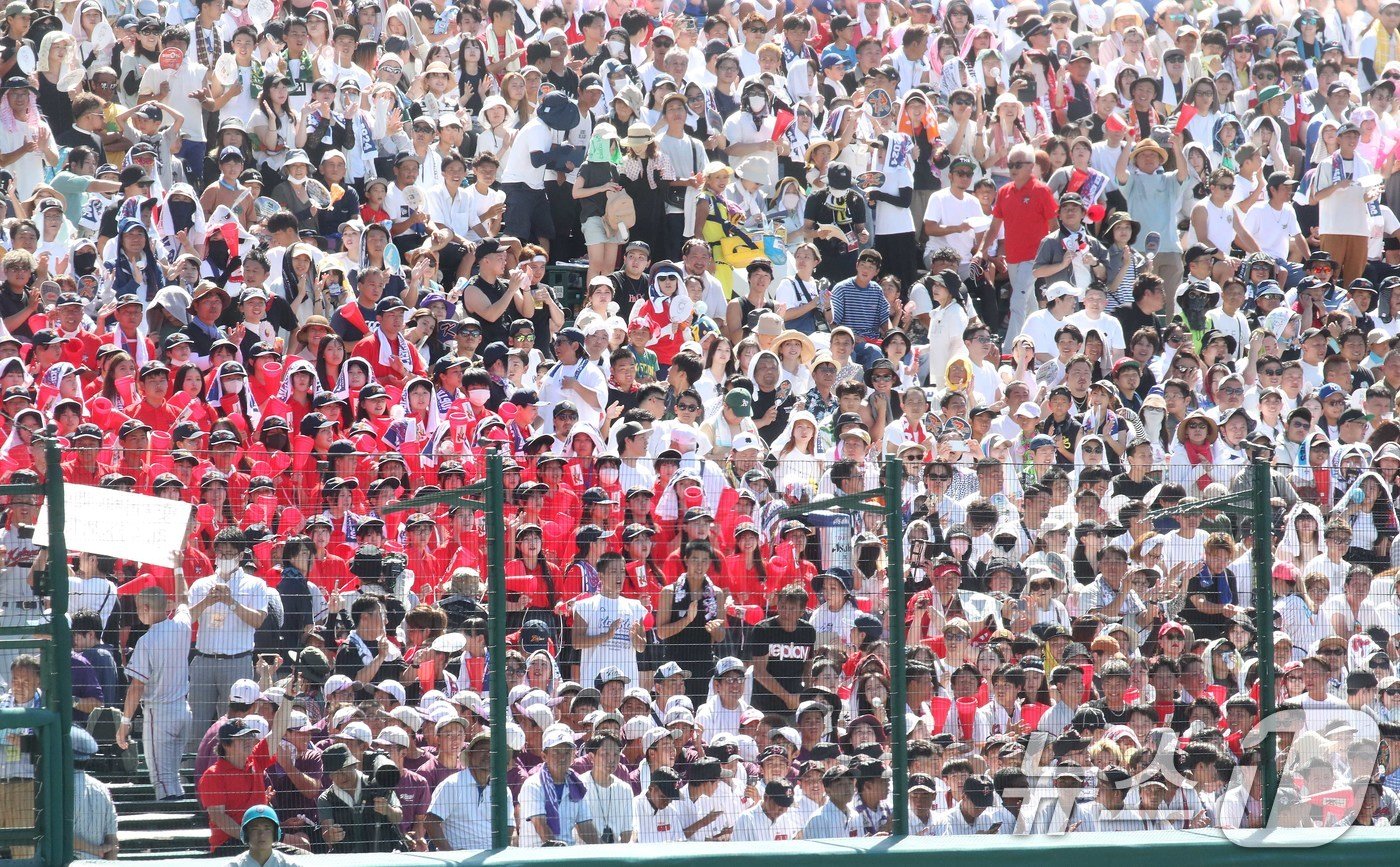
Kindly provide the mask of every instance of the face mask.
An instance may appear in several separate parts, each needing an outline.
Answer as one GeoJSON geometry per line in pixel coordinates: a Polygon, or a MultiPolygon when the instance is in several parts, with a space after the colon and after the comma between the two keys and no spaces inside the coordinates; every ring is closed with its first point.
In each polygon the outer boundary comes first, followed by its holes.
{"type": "Polygon", "coordinates": [[[970,541],[961,537],[949,539],[948,545],[950,550],[955,558],[961,558],[968,553],[970,546],[970,541]]]}
{"type": "Polygon", "coordinates": [[[489,398],[490,393],[489,389],[470,389],[467,394],[469,402],[476,407],[483,407],[489,398]]]}
{"type": "Polygon", "coordinates": [[[242,392],[245,384],[242,379],[229,379],[224,384],[224,389],[227,394],[238,394],[242,392]]]}
{"type": "Polygon", "coordinates": [[[1143,417],[1145,426],[1150,437],[1157,437],[1160,433],[1164,418],[1164,411],[1156,409],[1145,410],[1143,417]]]}
{"type": "Polygon", "coordinates": [[[761,96],[751,96],[748,101],[749,106],[752,111],[757,112],[763,111],[766,107],[766,98],[761,96]]]}
{"type": "Polygon", "coordinates": [[[618,481],[620,472],[618,468],[610,467],[605,467],[599,469],[599,477],[600,481],[606,484],[613,484],[618,481]]]}
{"type": "Polygon", "coordinates": [[[188,230],[193,227],[193,218],[195,211],[195,203],[183,200],[173,199],[168,202],[168,208],[172,224],[175,231],[188,230]]]}
{"type": "Polygon", "coordinates": [[[798,205],[799,197],[794,195],[783,196],[782,203],[784,210],[791,211],[795,209],[798,205]]]}
{"type": "Polygon", "coordinates": [[[217,574],[222,575],[228,575],[238,567],[240,561],[236,558],[232,557],[217,557],[215,564],[217,574]]]}
{"type": "Polygon", "coordinates": [[[625,42],[618,40],[610,40],[608,43],[608,48],[614,55],[619,56],[623,54],[627,47],[625,42]]]}
{"type": "Polygon", "coordinates": [[[96,253],[84,252],[72,254],[72,265],[75,272],[79,274],[91,274],[95,271],[96,253]]]}

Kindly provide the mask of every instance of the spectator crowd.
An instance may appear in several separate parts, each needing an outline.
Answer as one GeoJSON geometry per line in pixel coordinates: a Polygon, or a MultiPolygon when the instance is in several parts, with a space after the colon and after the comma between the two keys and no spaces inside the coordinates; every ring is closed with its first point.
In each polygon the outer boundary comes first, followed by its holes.
{"type": "MultiPolygon", "coordinates": [[[[475,849],[491,845],[491,754],[506,750],[512,839],[517,845],[862,837],[892,832],[892,721],[907,731],[909,833],[928,835],[1255,827],[1265,822],[1260,752],[1245,741],[1260,715],[1259,611],[1267,605],[1278,702],[1304,725],[1282,736],[1275,814],[1294,827],[1400,822],[1400,522],[1400,218],[1400,0],[1226,3],[939,0],[561,0],[343,0],[11,0],[0,14],[0,483],[65,482],[190,504],[189,527],[172,568],[80,552],[69,565],[75,721],[94,735],[90,758],[138,752],[159,799],[198,799],[214,855],[242,853],[246,817],[258,843],[321,853],[475,849]],[[486,515],[461,500],[503,454],[505,596],[490,598],[486,515]],[[811,506],[883,486],[889,461],[901,464],[901,571],[893,570],[881,513],[811,506]],[[1270,538],[1218,498],[1250,491],[1255,464],[1269,464],[1270,538]],[[491,674],[505,673],[506,744],[491,741],[491,674]],[[908,647],[904,684],[892,683],[891,640],[908,647]],[[493,617],[510,633],[504,660],[488,651],[493,617]],[[1256,547],[1271,549],[1272,574],[1255,575],[1256,547]]],[[[11,495],[0,532],[0,628],[28,624],[48,610],[36,495],[11,495]]],[[[0,732],[0,827],[32,827],[36,748],[31,733],[0,732]]],[[[43,707],[39,659],[1,649],[0,707],[43,707]]],[[[84,777],[92,820],[78,827],[80,858],[118,857],[100,783],[84,777]]]]}

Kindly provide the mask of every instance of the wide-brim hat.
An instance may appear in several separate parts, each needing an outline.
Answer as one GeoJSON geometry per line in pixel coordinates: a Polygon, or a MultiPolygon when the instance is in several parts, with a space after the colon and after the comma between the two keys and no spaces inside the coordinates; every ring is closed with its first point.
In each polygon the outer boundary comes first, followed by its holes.
{"type": "Polygon", "coordinates": [[[1131,227],[1131,234],[1128,244],[1135,243],[1141,228],[1140,223],[1132,219],[1129,213],[1122,211],[1116,211],[1106,219],[1101,234],[1101,239],[1106,245],[1111,243],[1113,233],[1118,225],[1126,223],[1131,227]]]}
{"type": "Polygon", "coordinates": [[[779,333],[771,344],[776,352],[785,341],[796,340],[802,345],[801,360],[804,365],[810,364],[815,355],[815,346],[807,335],[793,329],[788,329],[779,333]]]}

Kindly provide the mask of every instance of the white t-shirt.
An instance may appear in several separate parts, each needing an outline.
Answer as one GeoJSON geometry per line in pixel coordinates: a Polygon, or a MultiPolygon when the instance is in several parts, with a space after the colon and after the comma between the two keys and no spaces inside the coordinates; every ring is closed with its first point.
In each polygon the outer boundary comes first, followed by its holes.
{"type": "Polygon", "coordinates": [[[529,121],[517,133],[512,146],[508,151],[500,168],[499,179],[500,184],[515,183],[523,183],[536,190],[543,190],[546,173],[545,165],[535,166],[530,159],[533,154],[549,152],[553,143],[550,131],[537,117],[529,121]]]}
{"type": "Polygon", "coordinates": [[[1301,231],[1295,210],[1291,204],[1286,204],[1282,209],[1275,209],[1266,201],[1259,201],[1245,213],[1244,227],[1259,245],[1261,251],[1276,258],[1287,258],[1291,239],[1301,231]]]}
{"type": "MultiPolygon", "coordinates": [[[[1365,199],[1365,189],[1354,182],[1348,187],[1332,194],[1319,203],[1319,235],[1331,234],[1368,237],[1370,233],[1369,220],[1365,199]]],[[[1351,160],[1341,160],[1341,178],[1356,180],[1374,173],[1372,167],[1358,155],[1351,160]]],[[[1334,184],[1331,158],[1322,161],[1315,171],[1312,192],[1316,193],[1327,189],[1334,184]]]]}
{"type": "Polygon", "coordinates": [[[1063,325],[1069,322],[1069,317],[1063,320],[1056,320],[1048,309],[1042,309],[1034,312],[1027,318],[1020,333],[1032,338],[1036,353],[1048,353],[1052,355],[1056,354],[1055,332],[1063,325]]]}
{"type": "MultiPolygon", "coordinates": [[[[551,369],[542,382],[539,396],[542,406],[552,407],[561,401],[569,400],[576,406],[579,414],[578,423],[596,430],[601,429],[602,409],[607,404],[607,382],[600,367],[586,362],[570,364],[557,364],[551,369]],[[597,396],[598,408],[593,407],[572,388],[565,388],[566,377],[575,377],[582,387],[597,396]]],[[[553,433],[552,413],[542,415],[542,432],[553,433]]]]}
{"type": "Polygon", "coordinates": [[[1368,216],[1369,234],[1367,258],[1373,260],[1383,257],[1383,245],[1384,237],[1391,235],[1400,227],[1400,222],[1390,207],[1384,204],[1378,204],[1379,214],[1368,216]]]}
{"type": "Polygon", "coordinates": [[[803,840],[854,838],[860,836],[861,826],[848,809],[839,807],[828,800],[819,810],[808,819],[803,830],[803,840]]]}
{"type": "Polygon", "coordinates": [[[482,240],[481,236],[471,228],[483,223],[482,214],[492,207],[505,201],[505,193],[497,189],[490,188],[484,193],[478,190],[477,185],[473,184],[463,189],[467,197],[465,226],[467,230],[462,236],[474,242],[482,240]]]}
{"type": "MultiPolygon", "coordinates": [[[[981,202],[968,191],[959,200],[950,189],[944,189],[933,194],[928,201],[923,220],[933,222],[941,226],[957,225],[983,215],[981,202]]],[[[928,254],[941,249],[951,249],[959,253],[961,259],[969,259],[975,242],[975,232],[966,231],[938,237],[930,236],[925,247],[928,254]]]]}
{"type": "MultiPolygon", "coordinates": [[[[1091,318],[1086,310],[1081,310],[1067,317],[1066,322],[1076,325],[1083,333],[1087,333],[1090,329],[1096,330],[1102,336],[1107,349],[1126,353],[1126,343],[1123,335],[1121,323],[1117,318],[1104,314],[1095,319],[1091,318]]],[[[1042,351],[1039,343],[1036,351],[1042,351]]]]}
{"type": "Polygon", "coordinates": [[[613,830],[613,840],[620,840],[622,835],[633,830],[632,793],[630,786],[614,776],[608,786],[601,786],[590,773],[585,779],[586,795],[585,799],[596,829],[601,837],[609,829],[613,830]]]}
{"type": "Polygon", "coordinates": [[[735,824],[734,832],[731,838],[732,842],[760,842],[779,841],[796,839],[802,828],[790,810],[786,811],[775,821],[769,819],[761,803],[743,813],[735,824]]]}
{"type": "Polygon", "coordinates": [[[580,682],[591,683],[600,671],[610,666],[617,666],[636,683],[639,678],[636,654],[631,641],[632,624],[643,621],[646,611],[639,602],[624,597],[610,598],[597,593],[576,603],[574,610],[589,625],[588,636],[602,635],[616,621],[620,621],[612,632],[612,638],[602,644],[580,651],[580,682]]]}

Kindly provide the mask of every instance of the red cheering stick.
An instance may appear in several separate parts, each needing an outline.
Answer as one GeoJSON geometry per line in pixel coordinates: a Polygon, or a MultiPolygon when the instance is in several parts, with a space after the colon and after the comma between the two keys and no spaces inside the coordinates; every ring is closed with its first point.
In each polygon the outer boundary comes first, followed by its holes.
{"type": "Polygon", "coordinates": [[[1189,104],[1183,104],[1180,109],[1176,123],[1174,127],[1174,132],[1180,134],[1186,127],[1197,114],[1196,108],[1189,104]]]}

